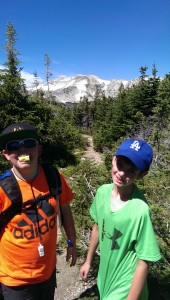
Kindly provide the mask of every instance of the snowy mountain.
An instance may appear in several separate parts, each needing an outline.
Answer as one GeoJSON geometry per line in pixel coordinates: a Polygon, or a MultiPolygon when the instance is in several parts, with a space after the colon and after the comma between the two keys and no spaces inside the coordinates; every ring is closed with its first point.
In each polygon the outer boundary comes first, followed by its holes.
{"type": "MultiPolygon", "coordinates": [[[[63,76],[53,80],[49,81],[49,90],[51,94],[53,99],[57,102],[64,103],[70,102],[71,103],[75,103],[79,102],[84,96],[88,98],[89,101],[93,101],[95,95],[98,90],[103,91],[106,97],[110,96],[115,97],[118,93],[121,83],[127,88],[137,83],[138,79],[128,80],[115,79],[109,80],[103,80],[96,76],[92,75],[77,75],[73,77],[67,77],[63,76]]],[[[48,87],[47,83],[38,85],[38,89],[40,89],[46,93],[48,93],[48,87]]],[[[33,92],[37,89],[34,87],[29,89],[30,92],[33,92]]]]}

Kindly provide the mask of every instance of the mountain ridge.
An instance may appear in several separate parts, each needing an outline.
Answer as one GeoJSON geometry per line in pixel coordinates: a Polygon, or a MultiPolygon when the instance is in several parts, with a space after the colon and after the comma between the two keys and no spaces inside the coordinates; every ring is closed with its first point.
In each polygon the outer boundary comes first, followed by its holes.
{"type": "Polygon", "coordinates": [[[65,103],[69,102],[72,103],[76,103],[80,102],[83,97],[87,97],[89,101],[93,101],[94,97],[95,97],[96,93],[100,91],[102,93],[107,97],[116,97],[119,91],[121,84],[126,88],[130,87],[135,84],[140,80],[136,79],[129,80],[119,79],[105,80],[98,77],[94,75],[86,75],[78,74],[71,77],[62,76],[55,79],[49,81],[49,84],[45,83],[39,84],[37,88],[35,86],[30,88],[29,87],[29,92],[34,93],[36,89],[41,90],[48,96],[48,88],[53,101],[61,103],[65,103]]]}

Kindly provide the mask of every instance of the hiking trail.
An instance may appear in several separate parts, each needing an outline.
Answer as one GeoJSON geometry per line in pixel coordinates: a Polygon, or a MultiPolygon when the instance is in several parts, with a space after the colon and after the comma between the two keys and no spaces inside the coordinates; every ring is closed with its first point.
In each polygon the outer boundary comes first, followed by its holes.
{"type": "MultiPolygon", "coordinates": [[[[66,248],[59,251],[58,249],[57,258],[57,287],[55,295],[55,300],[74,300],[79,299],[80,295],[84,293],[93,287],[96,283],[95,279],[93,280],[87,280],[86,282],[82,280],[81,279],[79,275],[80,265],[79,267],[78,262],[75,267],[70,267],[68,263],[66,263],[66,248]]],[[[83,156],[88,158],[93,161],[97,164],[100,164],[102,161],[100,153],[94,150],[93,145],[93,140],[92,136],[87,135],[83,135],[84,138],[87,139],[87,146],[84,152],[83,156]]]]}
{"type": "Polygon", "coordinates": [[[100,164],[102,162],[101,155],[100,153],[94,150],[93,141],[93,137],[89,135],[83,135],[83,136],[87,141],[87,146],[85,151],[84,152],[84,156],[95,162],[96,164],[100,164]]]}

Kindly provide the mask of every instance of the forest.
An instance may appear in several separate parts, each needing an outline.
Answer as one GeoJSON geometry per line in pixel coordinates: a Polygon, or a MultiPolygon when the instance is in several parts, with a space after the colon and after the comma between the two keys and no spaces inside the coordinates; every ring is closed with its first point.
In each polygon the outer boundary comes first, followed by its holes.
{"type": "MultiPolygon", "coordinates": [[[[161,252],[162,259],[158,262],[151,265],[149,276],[149,286],[151,293],[151,300],[170,300],[170,225],[169,221],[170,203],[170,98],[170,72],[160,79],[155,63],[152,65],[151,74],[149,74],[148,66],[140,66],[139,71],[139,83],[127,89],[121,86],[118,95],[114,98],[106,97],[103,91],[98,88],[93,102],[85,98],[71,108],[49,100],[37,86],[37,94],[30,94],[27,90],[25,83],[21,76],[19,53],[15,47],[17,33],[13,25],[8,23],[6,33],[6,43],[4,47],[6,54],[6,60],[4,64],[4,68],[0,70],[0,104],[1,108],[0,119],[0,132],[11,123],[25,121],[35,126],[40,136],[43,147],[42,160],[50,162],[62,170],[74,192],[75,196],[72,206],[77,233],[77,242],[80,261],[85,257],[89,241],[89,237],[93,222],[89,214],[89,208],[98,187],[102,184],[112,180],[110,175],[112,155],[120,142],[129,137],[137,137],[145,140],[154,148],[154,159],[149,174],[139,182],[139,186],[146,196],[152,213],[152,221],[161,252]],[[102,154],[102,162],[99,166],[87,159],[82,158],[86,144],[84,134],[92,135],[95,150],[102,154]]],[[[0,159],[0,174],[9,167],[1,154],[0,159]]],[[[98,257],[92,271],[96,273],[98,257]]]]}

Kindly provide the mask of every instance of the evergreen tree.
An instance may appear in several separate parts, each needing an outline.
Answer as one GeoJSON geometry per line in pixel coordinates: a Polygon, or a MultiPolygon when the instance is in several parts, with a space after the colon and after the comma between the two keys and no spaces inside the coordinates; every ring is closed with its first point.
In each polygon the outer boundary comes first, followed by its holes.
{"type": "Polygon", "coordinates": [[[45,54],[44,57],[44,61],[46,69],[46,73],[45,73],[47,85],[48,91],[48,99],[51,106],[51,98],[49,84],[49,79],[52,75],[52,74],[49,69],[50,67],[50,65],[52,61],[51,57],[47,54],[45,54]]]}
{"type": "Polygon", "coordinates": [[[24,103],[26,98],[27,98],[25,86],[23,79],[21,77],[21,69],[18,68],[20,62],[17,56],[19,53],[15,48],[16,36],[16,32],[13,25],[10,22],[7,26],[6,35],[6,39],[5,50],[7,54],[7,60],[4,64],[6,68],[1,70],[0,79],[0,98],[1,112],[0,129],[4,128],[7,125],[13,120],[17,120],[21,118],[21,116],[25,114],[24,103]]]}
{"type": "MultiPolygon", "coordinates": [[[[153,112],[154,114],[152,118],[154,123],[153,136],[154,141],[157,148],[158,153],[162,152],[161,146],[163,143],[166,147],[168,147],[168,143],[162,142],[169,139],[170,121],[170,74],[166,74],[164,79],[160,82],[158,89],[157,98],[157,105],[153,108],[153,112]]],[[[159,158],[159,162],[164,161],[164,168],[167,168],[169,164],[168,165],[166,161],[165,163],[165,156],[160,159],[159,158]]]]}
{"type": "Polygon", "coordinates": [[[38,75],[36,71],[33,73],[34,77],[34,85],[36,89],[36,95],[38,99],[40,93],[39,92],[38,87],[40,83],[38,75]]]}
{"type": "Polygon", "coordinates": [[[148,68],[147,66],[141,66],[139,70],[140,74],[141,74],[140,77],[141,81],[143,82],[148,76],[146,73],[146,72],[148,68]]]}
{"type": "MultiPolygon", "coordinates": [[[[43,146],[43,152],[42,159],[50,161],[54,163],[62,163],[63,166],[69,163],[75,163],[75,159],[73,152],[77,145],[81,144],[79,132],[71,122],[69,118],[68,122],[61,113],[58,119],[59,113],[57,116],[53,113],[52,108],[44,98],[43,104],[37,97],[27,95],[24,83],[21,77],[21,69],[18,69],[19,64],[19,60],[17,59],[18,51],[15,50],[16,32],[12,24],[7,25],[7,42],[5,46],[7,51],[7,60],[5,64],[8,67],[0,74],[0,101],[1,109],[0,128],[0,132],[6,127],[12,123],[19,122],[29,122],[36,127],[41,139],[43,146]]],[[[4,161],[0,159],[0,166],[1,172],[5,168],[4,161]]]]}

